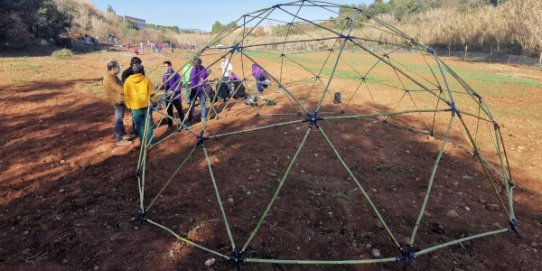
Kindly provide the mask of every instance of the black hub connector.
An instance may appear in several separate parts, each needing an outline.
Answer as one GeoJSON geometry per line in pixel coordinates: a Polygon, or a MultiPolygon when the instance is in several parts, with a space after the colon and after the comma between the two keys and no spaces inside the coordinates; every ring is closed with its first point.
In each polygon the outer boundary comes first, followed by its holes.
{"type": "Polygon", "coordinates": [[[196,135],[196,137],[197,141],[196,146],[204,146],[205,141],[210,138],[203,136],[203,131],[201,131],[199,135],[196,135]]]}
{"type": "Polygon", "coordinates": [[[500,129],[500,125],[495,121],[493,122],[494,130],[496,131],[500,129]]]}
{"type": "Polygon", "coordinates": [[[237,267],[239,270],[241,265],[242,264],[246,262],[246,259],[243,258],[243,252],[236,248],[232,251],[232,252],[231,256],[228,259],[229,261],[234,263],[237,267]]]}
{"type": "Polygon", "coordinates": [[[401,256],[397,257],[396,260],[399,261],[403,262],[403,271],[407,271],[408,267],[413,260],[416,256],[415,251],[416,253],[416,248],[412,245],[405,245],[407,246],[402,246],[400,249],[401,256]]]}
{"type": "Polygon", "coordinates": [[[135,173],[134,171],[134,177],[137,181],[139,177],[140,179],[141,174],[141,171],[139,169],[136,169],[135,173]]]}
{"type": "Polygon", "coordinates": [[[518,223],[516,219],[512,219],[509,223],[510,223],[510,230],[514,232],[518,238],[522,238],[518,223]]]}
{"type": "Polygon", "coordinates": [[[341,33],[340,38],[345,40],[346,41],[353,41],[353,36],[349,35],[342,35],[341,33]]]}
{"type": "Polygon", "coordinates": [[[239,43],[237,44],[236,45],[232,47],[231,52],[232,54],[236,52],[240,52],[243,48],[239,43]]]}
{"type": "Polygon", "coordinates": [[[141,225],[147,220],[146,215],[144,210],[140,209],[138,212],[138,217],[139,225],[141,225]]]}
{"type": "Polygon", "coordinates": [[[312,128],[314,126],[319,127],[318,122],[319,121],[324,119],[319,117],[318,116],[318,111],[317,111],[313,114],[311,114],[307,113],[307,117],[306,118],[303,122],[309,122],[309,126],[312,128]]]}
{"type": "Polygon", "coordinates": [[[461,112],[457,109],[455,102],[451,101],[452,102],[446,102],[450,107],[450,111],[452,112],[452,116],[455,116],[457,114],[458,118],[459,117],[461,116],[461,112]]]}

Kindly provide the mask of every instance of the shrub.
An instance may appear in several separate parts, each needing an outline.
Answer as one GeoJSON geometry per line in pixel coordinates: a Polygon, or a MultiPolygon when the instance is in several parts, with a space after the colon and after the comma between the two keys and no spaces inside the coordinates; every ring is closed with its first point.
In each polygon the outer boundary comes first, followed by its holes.
{"type": "Polygon", "coordinates": [[[57,50],[52,53],[52,56],[58,59],[62,59],[72,57],[74,55],[72,51],[68,49],[59,49],[61,50],[57,50]]]}

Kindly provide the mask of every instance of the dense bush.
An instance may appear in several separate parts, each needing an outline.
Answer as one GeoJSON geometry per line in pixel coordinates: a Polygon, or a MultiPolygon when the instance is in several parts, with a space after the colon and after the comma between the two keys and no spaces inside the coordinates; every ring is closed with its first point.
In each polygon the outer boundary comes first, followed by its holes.
{"type": "Polygon", "coordinates": [[[27,45],[35,43],[41,39],[48,40],[52,38],[55,39],[71,25],[71,18],[59,10],[57,4],[52,0],[21,0],[17,1],[5,0],[0,0],[0,26],[0,43],[3,45],[7,44],[12,45],[27,45]]]}
{"type": "Polygon", "coordinates": [[[71,50],[67,49],[61,49],[53,52],[52,55],[54,58],[61,59],[72,57],[74,55],[71,50]]]}

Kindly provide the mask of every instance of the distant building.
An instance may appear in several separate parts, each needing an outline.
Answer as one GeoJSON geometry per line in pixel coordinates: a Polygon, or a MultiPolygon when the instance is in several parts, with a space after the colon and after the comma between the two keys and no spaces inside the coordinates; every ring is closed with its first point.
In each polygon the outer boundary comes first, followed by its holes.
{"type": "Polygon", "coordinates": [[[146,21],[143,19],[141,19],[129,16],[124,16],[122,17],[123,21],[130,21],[136,24],[137,24],[138,28],[140,29],[144,29],[146,26],[146,21]]]}

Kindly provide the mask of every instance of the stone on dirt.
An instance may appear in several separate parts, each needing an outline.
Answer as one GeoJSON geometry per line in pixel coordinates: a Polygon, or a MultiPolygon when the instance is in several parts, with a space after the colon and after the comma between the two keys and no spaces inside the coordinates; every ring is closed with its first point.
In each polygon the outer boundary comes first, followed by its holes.
{"type": "Polygon", "coordinates": [[[212,267],[215,264],[216,260],[215,258],[210,258],[205,261],[205,266],[208,268],[212,267]]]}
{"type": "Polygon", "coordinates": [[[453,210],[449,210],[446,214],[447,217],[452,218],[458,218],[460,217],[457,211],[452,209],[453,210]]]}

